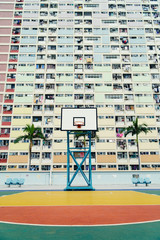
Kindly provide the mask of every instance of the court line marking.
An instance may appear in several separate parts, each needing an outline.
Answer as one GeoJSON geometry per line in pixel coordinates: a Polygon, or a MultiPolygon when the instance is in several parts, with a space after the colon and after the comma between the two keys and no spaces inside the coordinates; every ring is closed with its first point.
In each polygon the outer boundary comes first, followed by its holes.
{"type": "Polygon", "coordinates": [[[99,225],[97,224],[93,225],[95,224],[89,225],[52,225],[42,224],[38,224],[22,223],[9,222],[5,221],[0,221],[0,223],[9,224],[16,225],[35,226],[50,227],[96,227],[111,226],[118,226],[131,225],[142,224],[149,223],[160,222],[160,218],[159,220],[146,221],[140,222],[123,223],[115,224],[99,224],[99,225]]]}
{"type": "Polygon", "coordinates": [[[0,209],[2,207],[9,207],[7,208],[12,207],[97,207],[101,206],[105,207],[103,206],[111,207],[118,206],[122,207],[135,206],[160,206],[160,204],[137,204],[125,205],[127,204],[123,205],[122,204],[118,205],[106,205],[100,204],[102,205],[22,205],[24,206],[20,205],[21,206],[17,205],[12,205],[14,206],[10,205],[6,206],[7,205],[0,205],[0,209]]]}
{"type": "MultiPolygon", "coordinates": [[[[63,189],[19,189],[15,188],[14,190],[14,188],[10,189],[0,189],[0,193],[2,191],[18,191],[31,192],[35,192],[33,191],[38,192],[36,191],[41,192],[46,192],[44,191],[54,192],[65,192],[64,190],[65,186],[63,189]]],[[[92,192],[101,191],[131,191],[146,190],[160,190],[160,188],[141,188],[143,189],[139,188],[130,188],[124,189],[120,188],[120,189],[118,188],[114,189],[114,188],[112,189],[108,188],[106,189],[96,189],[92,192]]]]}

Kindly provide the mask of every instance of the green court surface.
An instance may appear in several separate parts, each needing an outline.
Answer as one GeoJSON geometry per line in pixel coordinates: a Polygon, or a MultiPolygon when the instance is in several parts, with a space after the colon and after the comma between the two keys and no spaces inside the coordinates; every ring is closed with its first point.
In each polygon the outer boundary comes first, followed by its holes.
{"type": "Polygon", "coordinates": [[[160,222],[153,222],[155,223],[150,223],[136,224],[116,226],[82,227],[54,227],[30,226],[20,225],[8,224],[0,223],[0,240],[58,240],[160,240],[160,222]]]}
{"type": "MultiPolygon", "coordinates": [[[[160,190],[137,190],[137,192],[142,192],[143,193],[156,195],[160,195],[160,190]]],[[[135,191],[136,191],[136,190],[135,189],[135,191]]]]}
{"type": "Polygon", "coordinates": [[[0,191],[0,197],[8,195],[16,194],[17,193],[22,192],[24,191],[19,191],[9,190],[7,191],[0,191]]]}

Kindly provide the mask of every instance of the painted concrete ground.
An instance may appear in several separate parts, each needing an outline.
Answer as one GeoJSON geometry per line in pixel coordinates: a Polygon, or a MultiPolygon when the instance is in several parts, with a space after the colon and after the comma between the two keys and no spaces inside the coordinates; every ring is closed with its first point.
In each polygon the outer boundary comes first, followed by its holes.
{"type": "Polygon", "coordinates": [[[119,239],[125,239],[130,240],[134,239],[148,240],[146,239],[160,240],[160,190],[140,191],[105,191],[83,192],[70,192],[34,191],[30,192],[2,191],[0,193],[0,240],[5,240],[34,239],[53,239],[66,240],[71,239],[75,240],[100,239],[114,240],[119,239]]]}

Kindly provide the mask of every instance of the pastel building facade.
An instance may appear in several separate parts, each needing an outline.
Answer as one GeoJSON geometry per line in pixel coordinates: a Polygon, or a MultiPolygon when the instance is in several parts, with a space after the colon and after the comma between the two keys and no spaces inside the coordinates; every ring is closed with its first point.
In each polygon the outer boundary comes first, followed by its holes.
{"type": "MultiPolygon", "coordinates": [[[[23,129],[26,124],[33,124],[37,127],[41,127],[48,140],[35,140],[32,150],[32,168],[36,171],[46,171],[51,169],[55,171],[66,170],[66,133],[60,131],[61,107],[98,107],[98,112],[99,140],[92,139],[92,170],[138,170],[138,157],[135,138],[129,135],[125,138],[121,132],[124,127],[131,125],[137,116],[140,123],[146,123],[150,128],[151,132],[146,135],[140,135],[139,145],[142,170],[160,170],[160,164],[160,62],[160,2],[156,0],[53,0],[44,1],[40,0],[0,0],[0,127],[0,171],[17,171],[28,170],[28,152],[29,142],[25,141],[15,145],[13,140],[23,133],[23,129]]],[[[79,144],[76,140],[72,138],[73,147],[79,144]]],[[[71,161],[71,170],[75,169],[74,163],[71,161]]],[[[81,154],[77,153],[77,157],[82,158],[81,154]]]]}

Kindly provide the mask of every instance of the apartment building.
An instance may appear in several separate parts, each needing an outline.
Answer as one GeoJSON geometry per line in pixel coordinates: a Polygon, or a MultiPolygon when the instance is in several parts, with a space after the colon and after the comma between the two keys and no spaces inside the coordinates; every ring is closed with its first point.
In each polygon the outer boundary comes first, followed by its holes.
{"type": "MultiPolygon", "coordinates": [[[[92,139],[92,167],[94,171],[105,170],[138,170],[138,157],[135,138],[129,135],[125,138],[121,132],[123,127],[131,125],[133,120],[138,117],[140,123],[146,123],[152,131],[146,135],[140,135],[139,145],[142,170],[160,170],[160,164],[160,62],[160,1],[156,0],[32,0],[0,0],[0,135],[0,171],[17,171],[28,170],[28,153],[29,141],[23,141],[18,144],[14,144],[14,139],[23,134],[23,130],[26,124],[33,124],[37,127],[41,127],[48,140],[35,140],[32,150],[32,169],[36,171],[46,171],[51,169],[55,171],[66,170],[66,132],[60,132],[61,107],[98,107],[99,140],[92,139]]],[[[72,139],[73,147],[79,144],[76,140],[72,139]]],[[[75,169],[74,163],[71,161],[71,169],[75,169]]],[[[76,157],[83,157],[78,152],[76,157]]]]}

